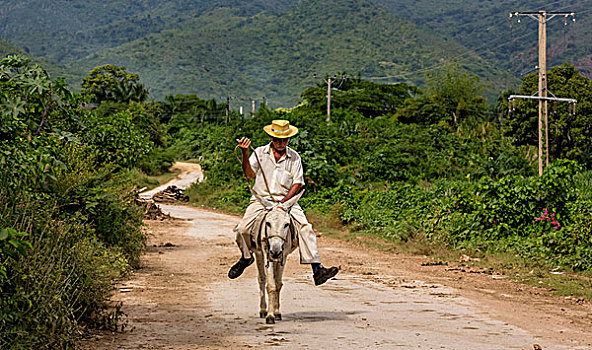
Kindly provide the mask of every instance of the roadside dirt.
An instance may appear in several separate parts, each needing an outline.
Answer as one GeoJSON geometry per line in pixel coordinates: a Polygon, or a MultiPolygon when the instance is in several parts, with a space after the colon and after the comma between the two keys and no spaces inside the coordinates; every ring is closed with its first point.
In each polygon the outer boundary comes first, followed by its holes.
{"type": "Polygon", "coordinates": [[[536,343],[543,349],[592,349],[592,308],[589,304],[550,295],[546,290],[518,284],[494,275],[468,272],[446,266],[422,266],[428,259],[424,257],[388,253],[368,246],[324,237],[318,238],[324,265],[340,265],[342,269],[337,278],[319,287],[314,287],[308,266],[298,264],[298,252],[292,254],[287,264],[282,293],[282,321],[268,326],[258,315],[258,291],[255,266],[250,267],[238,280],[228,280],[226,273],[239,255],[232,236],[232,228],[238,221],[238,217],[186,206],[161,205],[161,209],[182,220],[146,221],[150,242],[140,268],[113,295],[112,300],[123,302],[128,324],[126,332],[97,334],[82,343],[82,349],[236,349],[275,346],[288,348],[389,349],[532,349],[536,343]]]}

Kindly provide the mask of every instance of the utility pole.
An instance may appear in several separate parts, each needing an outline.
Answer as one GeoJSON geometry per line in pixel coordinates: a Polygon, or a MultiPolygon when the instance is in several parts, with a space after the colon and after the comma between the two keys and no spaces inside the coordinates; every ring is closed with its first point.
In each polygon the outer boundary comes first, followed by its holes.
{"type": "MultiPolygon", "coordinates": [[[[336,81],[338,77],[336,73],[331,77],[329,77],[325,80],[324,80],[327,84],[327,116],[326,121],[328,126],[330,124],[331,116],[331,99],[332,83],[336,81]]],[[[348,77],[344,74],[342,74],[341,77],[341,82],[343,82],[348,77]]],[[[317,78],[317,73],[313,73],[313,78],[317,78]]]]}
{"type": "Polygon", "coordinates": [[[226,98],[226,124],[230,123],[229,122],[229,117],[230,107],[229,100],[230,102],[230,98],[228,95],[226,98]]]}
{"type": "Polygon", "coordinates": [[[329,126],[330,122],[331,106],[331,79],[330,77],[327,81],[328,85],[327,96],[327,117],[326,121],[329,126]]]}
{"type": "MultiPolygon", "coordinates": [[[[508,15],[511,18],[515,16],[518,17],[518,22],[520,16],[527,16],[538,21],[539,25],[538,30],[539,58],[538,70],[539,74],[538,91],[539,108],[538,117],[538,169],[539,175],[542,175],[543,169],[543,153],[545,153],[545,166],[549,166],[549,140],[548,115],[547,78],[546,55],[547,38],[546,33],[546,23],[557,15],[563,16],[566,20],[570,15],[575,22],[575,12],[551,12],[542,10],[537,12],[512,12],[508,15]],[[544,150],[543,149],[543,132],[545,141],[544,150]]],[[[519,98],[516,94],[513,98],[519,98]]]]}

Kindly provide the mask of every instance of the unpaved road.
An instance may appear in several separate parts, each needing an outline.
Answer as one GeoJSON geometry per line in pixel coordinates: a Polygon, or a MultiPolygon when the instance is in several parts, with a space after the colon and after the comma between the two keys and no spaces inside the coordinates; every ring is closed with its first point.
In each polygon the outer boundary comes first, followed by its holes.
{"type": "Polygon", "coordinates": [[[308,266],[299,265],[297,251],[290,257],[286,269],[282,294],[282,320],[274,325],[266,325],[263,319],[258,318],[258,291],[255,266],[250,267],[238,280],[228,280],[226,273],[239,254],[232,236],[232,228],[240,218],[197,208],[162,205],[163,210],[182,220],[155,221],[147,222],[150,238],[142,267],[112,295],[114,300],[123,302],[128,322],[127,330],[123,333],[97,334],[82,344],[83,349],[232,349],[274,347],[294,349],[532,349],[535,343],[546,349],[592,349],[592,309],[589,304],[550,295],[548,291],[493,278],[489,275],[468,273],[442,266],[420,266],[427,258],[392,254],[362,245],[322,237],[318,240],[325,265],[342,265],[342,270],[336,278],[319,287],[314,287],[308,266]]]}
{"type": "Polygon", "coordinates": [[[201,182],[203,179],[203,175],[199,164],[181,162],[177,162],[168,170],[173,171],[178,171],[179,173],[176,178],[165,184],[157,187],[151,190],[144,192],[140,194],[140,198],[145,199],[151,199],[153,195],[165,189],[169,186],[174,185],[179,188],[184,190],[188,188],[195,182],[201,182]]]}

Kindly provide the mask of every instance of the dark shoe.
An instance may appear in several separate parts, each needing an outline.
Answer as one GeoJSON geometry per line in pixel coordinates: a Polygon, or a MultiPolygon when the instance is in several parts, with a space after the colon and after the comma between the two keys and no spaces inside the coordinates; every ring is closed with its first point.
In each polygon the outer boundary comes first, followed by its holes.
{"type": "Polygon", "coordinates": [[[228,273],[228,277],[231,279],[235,279],[242,275],[243,271],[254,262],[254,258],[252,256],[250,259],[246,259],[241,257],[241,259],[231,267],[228,273]]]}
{"type": "Polygon", "coordinates": [[[328,280],[332,278],[338,273],[338,269],[337,267],[333,267],[327,268],[321,266],[317,269],[313,275],[314,282],[316,286],[320,285],[324,283],[328,280]]]}

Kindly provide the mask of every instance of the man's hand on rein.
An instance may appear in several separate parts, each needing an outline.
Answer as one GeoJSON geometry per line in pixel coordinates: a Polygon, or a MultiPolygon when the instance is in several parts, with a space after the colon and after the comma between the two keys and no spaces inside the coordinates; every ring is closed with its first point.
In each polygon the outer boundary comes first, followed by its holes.
{"type": "Polygon", "coordinates": [[[242,149],[243,152],[248,151],[249,147],[251,144],[251,140],[245,137],[240,138],[242,139],[237,139],[238,147],[242,149]]]}

